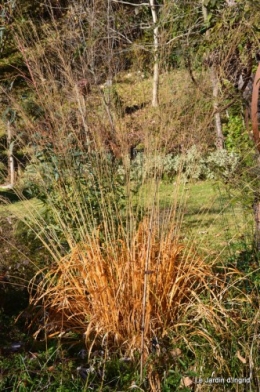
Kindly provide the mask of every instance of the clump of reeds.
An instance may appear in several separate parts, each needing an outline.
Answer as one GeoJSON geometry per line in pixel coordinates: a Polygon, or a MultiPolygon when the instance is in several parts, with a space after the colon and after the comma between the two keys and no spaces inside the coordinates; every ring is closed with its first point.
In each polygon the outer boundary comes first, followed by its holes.
{"type": "MultiPolygon", "coordinates": [[[[197,314],[193,314],[194,318],[199,317],[202,307],[199,294],[209,290],[209,283],[212,279],[212,271],[210,265],[201,259],[191,247],[188,252],[179,242],[174,231],[174,224],[165,235],[161,235],[156,225],[145,219],[139,226],[130,244],[122,237],[112,243],[101,242],[97,231],[90,240],[80,243],[66,256],[61,259],[54,268],[46,271],[43,279],[38,286],[33,298],[34,304],[42,301],[56,323],[50,326],[58,331],[74,329],[84,332],[87,343],[90,336],[102,339],[106,337],[108,342],[121,346],[128,350],[141,348],[143,335],[146,351],[150,344],[150,339],[154,336],[161,336],[177,326],[181,316],[191,307],[197,304],[197,314]]],[[[203,311],[213,318],[212,323],[217,322],[217,316],[211,311],[205,307],[203,311]]]]}

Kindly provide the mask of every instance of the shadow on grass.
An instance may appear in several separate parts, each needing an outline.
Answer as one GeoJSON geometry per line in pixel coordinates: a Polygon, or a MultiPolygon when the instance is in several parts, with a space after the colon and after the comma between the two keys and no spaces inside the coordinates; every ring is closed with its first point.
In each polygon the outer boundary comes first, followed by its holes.
{"type": "MultiPolygon", "coordinates": [[[[21,197],[12,189],[5,189],[0,187],[0,198],[6,199],[5,200],[9,203],[13,203],[17,202],[21,200],[21,197]]],[[[29,200],[30,199],[33,197],[28,193],[29,192],[23,191],[22,194],[22,196],[29,200]]]]}

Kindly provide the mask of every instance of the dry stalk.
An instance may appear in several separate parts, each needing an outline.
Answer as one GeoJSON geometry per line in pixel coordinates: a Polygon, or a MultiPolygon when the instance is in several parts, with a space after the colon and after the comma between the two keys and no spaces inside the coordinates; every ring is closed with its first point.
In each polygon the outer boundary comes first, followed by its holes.
{"type": "MultiPolygon", "coordinates": [[[[212,275],[211,266],[194,254],[183,252],[183,246],[174,240],[173,227],[170,232],[160,237],[158,232],[158,228],[150,217],[148,223],[145,219],[140,225],[129,247],[127,239],[119,239],[101,245],[97,233],[93,234],[92,241],[88,240],[75,246],[70,255],[62,258],[55,267],[45,273],[44,277],[32,298],[33,304],[39,304],[44,300],[45,306],[52,321],[48,331],[51,335],[56,331],[72,329],[85,332],[86,343],[88,347],[93,346],[93,339],[99,344],[106,335],[109,347],[115,344],[122,347],[124,351],[129,352],[138,349],[141,353],[143,367],[145,359],[144,353],[149,351],[150,340],[155,333],[159,336],[176,327],[178,319],[188,312],[195,319],[207,317],[212,324],[218,327],[218,331],[226,327],[220,321],[225,312],[223,308],[205,308],[200,299],[200,294],[207,290],[212,275]],[[142,330],[140,335],[140,325],[142,330]]],[[[31,288],[36,287],[33,280],[31,288]]]]}
{"type": "Polygon", "coordinates": [[[152,205],[152,209],[150,219],[148,231],[147,247],[146,260],[145,260],[144,279],[143,298],[142,305],[142,310],[141,333],[141,347],[140,370],[140,377],[142,383],[143,377],[144,355],[145,344],[146,314],[147,297],[149,294],[148,288],[149,270],[149,266],[151,247],[153,224],[155,208],[156,199],[158,188],[158,183],[156,183],[156,187],[154,197],[154,201],[152,205]]]}

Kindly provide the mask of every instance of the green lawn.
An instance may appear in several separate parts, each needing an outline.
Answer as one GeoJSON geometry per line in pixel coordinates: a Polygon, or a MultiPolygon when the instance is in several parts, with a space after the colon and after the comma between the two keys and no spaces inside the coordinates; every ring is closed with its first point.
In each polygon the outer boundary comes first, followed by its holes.
{"type": "MultiPolygon", "coordinates": [[[[181,237],[184,241],[193,239],[201,249],[211,254],[217,254],[224,250],[224,254],[236,252],[242,249],[252,240],[253,226],[252,215],[250,209],[246,210],[233,198],[228,194],[225,188],[210,181],[200,181],[192,183],[166,183],[162,182],[156,195],[157,204],[159,207],[161,217],[166,216],[172,205],[175,205],[176,211],[176,219],[178,222],[182,221],[181,228],[182,232],[181,237]]],[[[42,206],[41,202],[35,199],[20,201],[13,195],[9,191],[10,195],[2,191],[0,195],[10,198],[10,204],[0,203],[0,216],[4,216],[13,215],[22,218],[29,214],[30,210],[40,212],[42,206]]],[[[147,206],[154,200],[155,188],[151,185],[146,185],[139,191],[139,205],[147,206]]]]}
{"type": "Polygon", "coordinates": [[[0,190],[0,216],[14,215],[14,216],[18,217],[23,218],[28,215],[28,211],[32,209],[34,209],[41,208],[42,204],[40,201],[35,198],[28,200],[19,200],[19,197],[12,192],[13,191],[4,192],[0,190]]]}
{"type": "MultiPolygon", "coordinates": [[[[160,183],[159,190],[157,196],[160,212],[167,212],[174,202],[178,212],[177,219],[182,220],[182,233],[181,237],[185,240],[194,240],[201,249],[211,254],[218,254],[222,252],[225,258],[227,254],[244,250],[246,246],[250,246],[252,240],[253,230],[253,218],[250,209],[245,209],[239,201],[239,195],[234,196],[230,196],[226,188],[222,185],[217,184],[212,181],[199,181],[197,182],[184,184],[168,183],[160,183]]],[[[141,191],[141,204],[147,204],[151,203],[154,197],[154,189],[151,185],[143,187],[141,191]]]]}

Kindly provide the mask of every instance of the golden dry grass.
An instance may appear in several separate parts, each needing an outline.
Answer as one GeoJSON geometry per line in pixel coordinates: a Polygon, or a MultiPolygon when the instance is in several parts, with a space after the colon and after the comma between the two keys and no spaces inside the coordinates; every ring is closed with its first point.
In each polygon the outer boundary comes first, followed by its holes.
{"type": "MultiPolygon", "coordinates": [[[[150,340],[154,336],[164,336],[172,329],[177,327],[187,312],[196,320],[206,317],[220,333],[224,323],[220,320],[225,312],[219,304],[215,294],[216,305],[208,307],[201,299],[199,294],[209,292],[209,284],[214,278],[211,266],[200,258],[192,247],[185,249],[177,240],[173,224],[169,231],[163,235],[158,230],[155,225],[150,226],[149,220],[144,220],[140,225],[130,245],[124,239],[119,239],[113,243],[100,243],[98,233],[93,236],[91,242],[79,243],[68,256],[61,259],[54,268],[45,272],[44,278],[38,286],[32,300],[34,304],[43,303],[50,315],[52,322],[47,326],[50,335],[66,330],[75,329],[85,333],[86,342],[88,346],[93,345],[95,340],[100,341],[105,338],[110,346],[115,344],[127,352],[136,349],[140,349],[142,345],[142,334],[144,338],[144,348],[148,350],[150,340]]],[[[34,288],[34,280],[31,287],[34,288]]]]}

